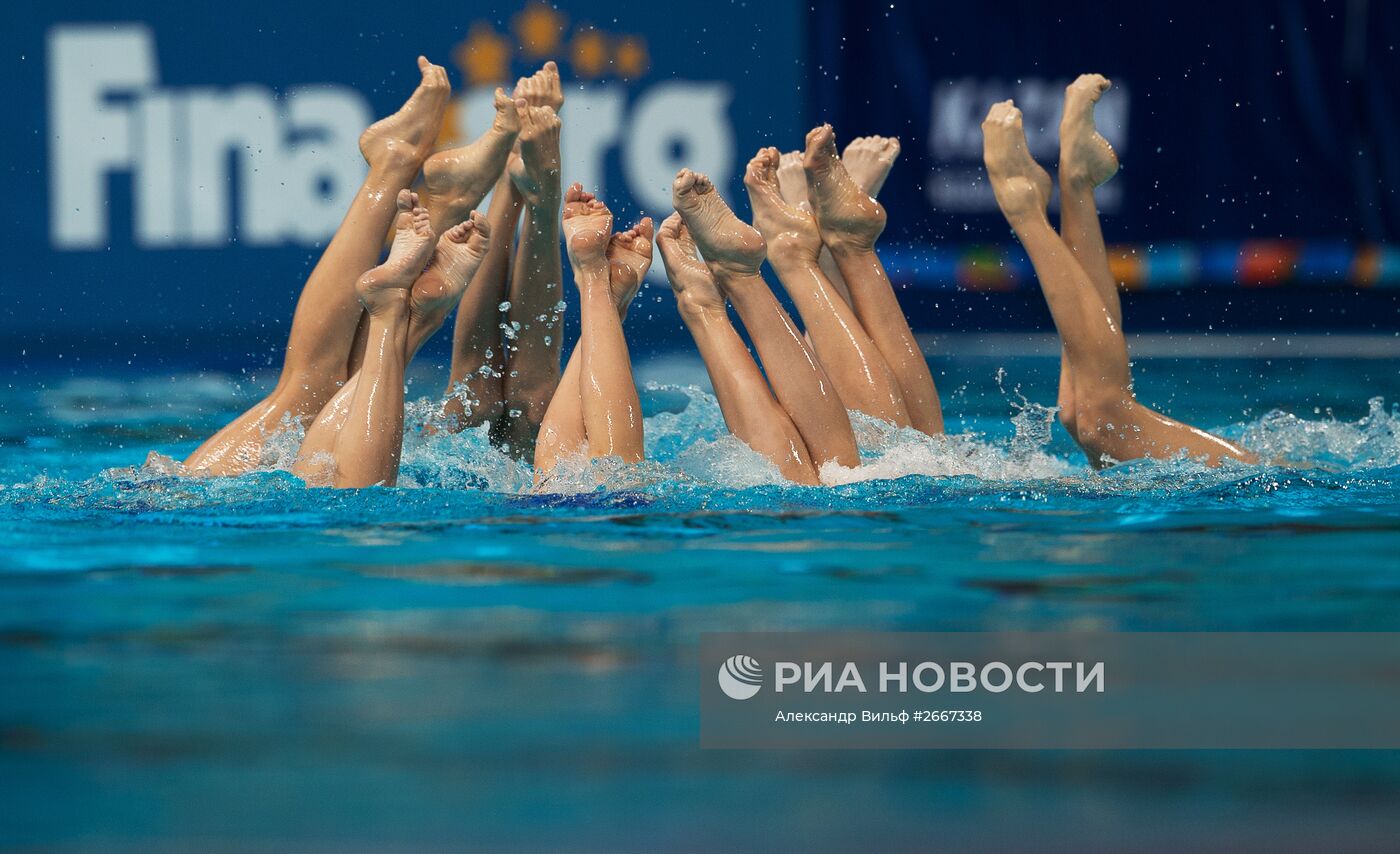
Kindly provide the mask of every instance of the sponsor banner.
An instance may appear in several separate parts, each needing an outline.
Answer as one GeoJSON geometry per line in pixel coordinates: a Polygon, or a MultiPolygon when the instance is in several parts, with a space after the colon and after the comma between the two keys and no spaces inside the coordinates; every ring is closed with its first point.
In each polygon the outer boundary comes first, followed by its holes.
{"type": "Polygon", "coordinates": [[[857,0],[814,5],[811,60],[824,71],[813,93],[817,116],[836,125],[839,140],[870,133],[901,136],[905,143],[900,162],[880,195],[892,212],[888,237],[920,244],[1006,240],[1009,236],[983,174],[981,122],[992,103],[1010,98],[1022,109],[1031,154],[1050,172],[1057,167],[1064,86],[1082,72],[1103,73],[1115,83],[1096,108],[1097,125],[1119,153],[1123,170],[1098,191],[1109,240],[1137,243],[1168,241],[1331,240],[1393,244],[1400,240],[1400,197],[1386,189],[1400,184],[1400,105],[1393,88],[1400,75],[1400,5],[1383,3],[1313,4],[1273,0],[1236,4],[1142,4],[1110,13],[1095,4],[1058,4],[1016,0],[971,4],[899,3],[875,9],[857,0]]]}
{"type": "Polygon", "coordinates": [[[659,220],[671,212],[670,182],[682,165],[708,173],[731,199],[742,194],[742,168],[754,149],[774,139],[802,139],[801,10],[796,2],[765,3],[762,11],[723,4],[661,4],[629,7],[589,0],[395,8],[243,2],[235,14],[198,4],[114,4],[77,0],[61,4],[26,4],[8,10],[2,33],[11,111],[20,124],[7,137],[10,279],[25,287],[7,288],[0,327],[25,334],[98,329],[200,330],[203,342],[231,328],[270,330],[268,342],[280,344],[300,285],[344,214],[365,173],[357,139],[369,122],[400,107],[420,78],[414,61],[420,53],[447,67],[455,95],[438,143],[445,147],[466,143],[490,125],[492,91],[556,59],[565,85],[562,174],[604,197],[623,224],[648,213],[659,220]]]}
{"type": "Polygon", "coordinates": [[[880,748],[1181,749],[1400,748],[1400,645],[1391,633],[710,633],[702,635],[700,671],[701,745],[708,748],[880,748]]]}

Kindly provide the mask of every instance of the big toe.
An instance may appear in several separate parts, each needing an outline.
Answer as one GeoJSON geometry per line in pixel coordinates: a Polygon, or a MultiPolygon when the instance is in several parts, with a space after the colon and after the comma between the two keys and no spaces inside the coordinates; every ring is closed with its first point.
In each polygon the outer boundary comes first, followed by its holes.
{"type": "Polygon", "coordinates": [[[832,159],[836,156],[834,131],[830,125],[822,125],[809,132],[806,139],[806,148],[804,154],[804,167],[811,169],[829,168],[832,159]]]}
{"type": "Polygon", "coordinates": [[[673,196],[678,197],[690,195],[696,182],[696,174],[687,168],[683,168],[677,174],[673,182],[673,196]]]}
{"type": "Polygon", "coordinates": [[[1082,93],[1095,100],[1111,86],[1111,82],[1105,76],[1095,73],[1081,74],[1068,88],[1072,91],[1082,93]]]}

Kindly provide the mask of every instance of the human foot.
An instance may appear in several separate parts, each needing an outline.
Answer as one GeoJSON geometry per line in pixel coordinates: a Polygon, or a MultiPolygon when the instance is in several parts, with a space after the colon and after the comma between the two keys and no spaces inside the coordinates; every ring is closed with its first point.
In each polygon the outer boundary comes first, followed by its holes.
{"type": "Polygon", "coordinates": [[[809,197],[824,243],[834,251],[843,248],[873,250],[875,242],[885,227],[886,215],[883,207],[854,181],[837,155],[834,132],[830,125],[821,125],[808,133],[803,158],[809,197]]]}
{"type": "Polygon", "coordinates": [[[531,106],[537,107],[548,106],[557,113],[565,100],[557,66],[554,61],[548,61],[536,72],[528,77],[519,78],[513,91],[513,97],[526,99],[531,106]]]}
{"type": "Polygon", "coordinates": [[[1118,159],[1111,145],[1096,129],[1094,118],[1094,106],[1112,84],[1108,79],[1098,74],[1083,74],[1067,87],[1059,134],[1060,144],[1059,176],[1061,183],[1077,188],[1093,188],[1105,182],[1115,174],[1119,167],[1118,159]]]}
{"type": "Polygon", "coordinates": [[[793,206],[810,208],[805,170],[803,166],[803,154],[800,150],[782,153],[779,160],[778,173],[779,187],[784,200],[793,206]]]}
{"type": "Polygon", "coordinates": [[[357,293],[362,304],[371,315],[404,308],[414,282],[424,270],[433,250],[433,234],[427,209],[420,205],[417,194],[406,189],[399,192],[396,202],[398,211],[394,224],[394,237],[386,262],[365,273],[356,284],[357,293]]]}
{"type": "Polygon", "coordinates": [[[412,316],[426,327],[436,330],[457,302],[484,259],[489,245],[490,229],[485,217],[473,210],[465,221],[447,230],[439,239],[432,257],[412,287],[410,305],[412,316]]]}
{"type": "Polygon", "coordinates": [[[371,125],[360,137],[359,144],[362,154],[372,168],[419,170],[427,158],[438,135],[450,94],[450,86],[445,70],[421,56],[417,60],[422,78],[420,84],[404,105],[397,112],[371,125]]]}
{"type": "Polygon", "coordinates": [[[780,168],[781,156],[775,147],[762,148],[750,161],[745,172],[744,181],[754,214],[754,225],[766,242],[768,256],[775,264],[789,261],[816,264],[823,243],[816,222],[811,213],[792,204],[784,198],[780,188],[780,168]]]}
{"type": "Polygon", "coordinates": [[[1044,218],[1051,191],[1051,179],[1047,172],[1034,161],[1028,150],[1022,123],[1022,115],[1011,100],[993,104],[982,125],[984,137],[984,159],[993,191],[999,205],[1010,222],[1025,217],[1044,218]]]}
{"type": "Polygon", "coordinates": [[[852,179],[872,197],[878,195],[900,152],[900,144],[897,138],[878,136],[868,136],[855,138],[848,144],[842,154],[841,159],[852,179]]]}
{"type": "Polygon", "coordinates": [[[560,134],[561,122],[551,106],[531,106],[526,99],[517,97],[515,103],[522,123],[518,140],[519,158],[511,158],[508,168],[511,179],[527,204],[535,208],[558,207],[560,192],[560,134]]]}
{"type": "Polygon", "coordinates": [[[650,267],[653,259],[653,247],[654,225],[651,217],[645,217],[627,231],[613,234],[608,244],[606,253],[609,263],[610,278],[614,301],[624,316],[640,287],[642,281],[650,267]]]}
{"type": "Polygon", "coordinates": [[[671,287],[676,295],[678,307],[683,314],[698,313],[707,311],[725,312],[725,301],[704,261],[700,257],[695,242],[679,213],[673,213],[662,224],[655,237],[671,287]]]}
{"type": "Polygon", "coordinates": [[[498,87],[495,92],[495,117],[491,128],[466,146],[439,152],[428,157],[423,166],[425,197],[433,211],[451,211],[453,223],[461,222],[469,211],[475,209],[504,170],[508,156],[520,130],[520,119],[515,101],[498,87]]]}
{"type": "Polygon", "coordinates": [[[673,181],[673,203],[707,262],[730,274],[743,276],[757,274],[765,257],[765,243],[759,232],[739,219],[722,199],[711,181],[706,176],[682,168],[673,181]]]}
{"type": "Polygon", "coordinates": [[[610,242],[613,216],[606,205],[584,190],[580,184],[576,183],[569,187],[564,199],[562,218],[562,228],[565,238],[567,252],[572,266],[591,270],[607,269],[607,249],[610,242]]]}

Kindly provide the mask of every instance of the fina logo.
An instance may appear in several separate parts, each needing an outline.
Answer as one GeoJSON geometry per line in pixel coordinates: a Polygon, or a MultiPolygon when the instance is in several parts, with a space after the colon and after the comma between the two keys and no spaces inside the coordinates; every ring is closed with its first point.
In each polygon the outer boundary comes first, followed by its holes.
{"type": "Polygon", "coordinates": [[[737,700],[744,700],[752,697],[760,690],[763,672],[758,660],[746,655],[735,655],[727,659],[720,668],[718,674],[719,686],[728,697],[737,700]]]}

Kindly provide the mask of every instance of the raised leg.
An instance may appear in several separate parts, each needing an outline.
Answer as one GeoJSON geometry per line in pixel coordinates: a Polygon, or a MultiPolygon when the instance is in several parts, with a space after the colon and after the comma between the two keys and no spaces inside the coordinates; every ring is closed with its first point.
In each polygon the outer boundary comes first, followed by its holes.
{"type": "MultiPolygon", "coordinates": [[[[900,144],[897,138],[876,136],[854,138],[842,153],[842,162],[857,185],[874,197],[878,196],[900,152],[900,144]]],[[[779,166],[779,181],[782,197],[791,205],[810,211],[802,151],[793,151],[781,155],[779,166]]],[[[851,300],[849,289],[829,250],[823,247],[819,256],[819,266],[842,299],[849,304],[851,300]]]]}
{"type": "Polygon", "coordinates": [[[1050,226],[1045,213],[1052,185],[1048,174],[1031,158],[1025,140],[1020,111],[1008,100],[993,106],[983,124],[985,161],[991,185],[1002,212],[1030,256],[1070,364],[1077,417],[1076,438],[1094,465],[1147,457],[1165,458],[1181,453],[1216,464],[1226,457],[1253,461],[1253,455],[1220,438],[1163,416],[1138,403],[1133,395],[1126,342],[1116,319],[1111,315],[1099,293],[1064,241],[1050,226]]]}
{"type": "Polygon", "coordinates": [[[884,208],[852,180],[836,153],[834,133],[828,124],[809,132],[804,157],[809,196],[823,240],[849,286],[853,308],[895,376],[913,426],[929,436],[943,433],[941,406],[928,364],[909,326],[874,246],[885,225],[884,208]]]}
{"type": "Polygon", "coordinates": [[[428,211],[420,206],[402,218],[386,263],[364,274],[356,288],[369,317],[367,346],[360,378],[349,404],[345,424],[336,436],[333,451],[334,486],[355,488],[376,485],[395,486],[402,444],[404,379],[411,312],[411,288],[432,254],[434,242],[428,211]]]}
{"type": "Polygon", "coordinates": [[[500,419],[504,412],[503,381],[506,365],[500,326],[502,316],[499,306],[506,299],[511,251],[523,201],[508,175],[502,172],[494,190],[486,218],[492,237],[486,257],[462,298],[456,316],[452,358],[445,410],[450,426],[461,429],[500,419]]]}
{"type": "Polygon", "coordinates": [[[306,419],[320,411],[347,377],[347,366],[361,309],[354,283],[377,263],[384,235],[394,217],[397,192],[410,184],[427,157],[437,136],[450,91],[445,70],[419,57],[421,83],[399,112],[372,125],[360,139],[360,148],[370,166],[368,176],[352,202],[346,216],[306,282],[295,311],[281,375],[272,393],[201,445],[185,462],[188,468],[218,475],[238,475],[260,466],[266,437],[279,429],[285,418],[306,419]]]}
{"type": "MultiPolygon", "coordinates": [[[[582,350],[576,346],[566,363],[559,385],[546,411],[535,447],[534,463],[537,481],[547,476],[557,465],[560,458],[581,454],[586,445],[587,437],[580,380],[582,372],[582,350]]],[[[612,295],[620,317],[625,320],[628,310],[652,262],[653,221],[644,217],[639,223],[624,232],[613,234],[606,249],[612,295]]]]}
{"type": "Polygon", "coordinates": [[[818,256],[823,247],[817,224],[811,213],[786,202],[780,193],[778,178],[779,154],[776,148],[764,148],[749,162],[744,179],[754,213],[754,225],[766,241],[768,260],[801,314],[810,342],[845,406],[903,427],[911,424],[901,393],[889,367],[848,303],[842,299],[819,265],[818,256]]]}
{"type": "Polygon", "coordinates": [[[758,351],[775,396],[792,419],[818,468],[830,460],[854,468],[860,461],[847,410],[828,375],[759,272],[765,256],[765,244],[762,235],[736,217],[706,177],[683,168],[673,182],[673,202],[718,285],[735,307],[758,351]]]}
{"type": "Polygon", "coordinates": [[[642,414],[622,325],[611,285],[607,249],[611,235],[612,215],[605,205],[574,183],[565,197],[562,224],[574,277],[581,297],[580,392],[589,453],[592,458],[619,457],[625,462],[637,462],[644,458],[642,414]]]}
{"type": "Polygon", "coordinates": [[[511,160],[510,175],[526,204],[512,279],[507,320],[508,356],[503,385],[507,417],[507,443],[517,458],[533,459],[535,441],[547,407],[559,383],[563,293],[560,285],[562,274],[559,245],[560,211],[560,120],[550,106],[533,106],[520,99],[516,100],[522,117],[519,161],[511,160]]]}
{"type": "Polygon", "coordinates": [[[729,432],[776,465],[785,478],[808,486],[820,483],[805,443],[787,411],[776,400],[760,370],[729,319],[724,300],[706,264],[700,259],[694,241],[679,214],[674,214],[664,222],[658,235],[658,243],[679,311],[703,359],[729,432]]]}
{"type": "MultiPolygon", "coordinates": [[[[488,251],[490,230],[485,218],[472,211],[466,221],[450,228],[440,239],[426,267],[413,283],[410,292],[405,362],[410,363],[423,344],[441,327],[452,305],[460,299],[468,281],[476,273],[488,251]]],[[[324,485],[332,479],[334,469],[332,455],[338,435],[349,417],[350,407],[364,374],[363,368],[349,379],[319,414],[307,432],[292,471],[312,485],[324,485]]],[[[400,193],[401,220],[418,206],[418,196],[408,191],[400,193]]]]}
{"type": "Polygon", "coordinates": [[[435,153],[423,163],[424,199],[432,217],[434,229],[441,233],[466,220],[502,175],[520,129],[520,121],[514,99],[499,88],[495,92],[495,116],[491,127],[468,145],[435,153]]]}
{"type": "MultiPolygon", "coordinates": [[[[1118,160],[1111,146],[1094,125],[1094,106],[1111,84],[1102,75],[1086,74],[1079,77],[1067,88],[1060,128],[1060,160],[1058,176],[1061,194],[1060,234],[1095,288],[1113,320],[1121,326],[1121,307],[1117,286],[1110,270],[1093,189],[1111,178],[1118,170],[1118,160]]],[[[1072,373],[1066,354],[1062,352],[1059,403],[1059,418],[1072,435],[1077,432],[1072,373]]]]}

